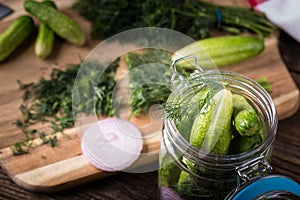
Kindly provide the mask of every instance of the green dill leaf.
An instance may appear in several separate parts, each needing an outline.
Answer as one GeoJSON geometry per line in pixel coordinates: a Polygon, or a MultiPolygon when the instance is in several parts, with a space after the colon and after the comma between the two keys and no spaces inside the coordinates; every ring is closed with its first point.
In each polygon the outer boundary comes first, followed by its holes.
{"type": "Polygon", "coordinates": [[[39,133],[39,136],[42,141],[42,144],[46,144],[47,143],[47,139],[45,134],[46,133],[43,132],[39,133]]]}
{"type": "Polygon", "coordinates": [[[28,153],[28,151],[26,150],[24,150],[25,145],[23,144],[25,143],[23,143],[18,142],[14,144],[10,147],[13,153],[13,155],[23,155],[28,153]]]}
{"type": "Polygon", "coordinates": [[[55,147],[57,144],[57,137],[56,136],[52,136],[48,138],[48,142],[51,147],[55,147]]]}

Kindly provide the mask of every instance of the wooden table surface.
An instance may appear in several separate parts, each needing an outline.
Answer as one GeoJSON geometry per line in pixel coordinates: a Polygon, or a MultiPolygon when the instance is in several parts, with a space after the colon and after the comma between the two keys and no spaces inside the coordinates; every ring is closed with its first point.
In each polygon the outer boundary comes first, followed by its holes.
{"type": "MultiPolygon", "coordinates": [[[[52,194],[44,194],[32,193],[22,189],[13,182],[10,179],[0,167],[0,199],[66,199],[101,199],[105,200],[114,199],[131,200],[158,199],[157,171],[153,172],[139,174],[125,173],[118,174],[107,178],[89,183],[63,192],[52,194]]],[[[276,140],[274,146],[274,150],[271,164],[273,167],[275,173],[282,174],[290,177],[300,183],[300,110],[291,117],[279,122],[279,126],[276,140]]],[[[298,87],[300,87],[300,44],[291,38],[286,34],[281,31],[279,46],[282,57],[298,87]]]]}

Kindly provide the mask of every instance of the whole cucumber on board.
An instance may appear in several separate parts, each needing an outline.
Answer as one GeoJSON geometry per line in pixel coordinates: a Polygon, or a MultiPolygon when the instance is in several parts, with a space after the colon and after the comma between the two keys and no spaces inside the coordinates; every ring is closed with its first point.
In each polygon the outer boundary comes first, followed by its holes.
{"type": "Polygon", "coordinates": [[[36,17],[42,22],[48,25],[55,33],[69,42],[75,45],[83,45],[85,42],[85,34],[84,32],[78,23],[68,16],[56,9],[35,1],[31,0],[27,0],[24,2],[24,6],[25,10],[36,17]]]}
{"type": "Polygon", "coordinates": [[[30,16],[24,15],[17,18],[10,24],[8,28],[4,30],[5,31],[0,34],[0,62],[4,60],[6,58],[31,34],[34,29],[34,24],[33,20],[30,16]]]}
{"type": "MultiPolygon", "coordinates": [[[[36,39],[34,48],[35,52],[35,53],[38,57],[45,58],[50,55],[53,49],[54,42],[55,36],[54,32],[44,23],[42,21],[39,26],[38,34],[36,39]]],[[[41,2],[45,5],[49,6],[53,8],[56,8],[55,2],[48,0],[41,2]]]]}
{"type": "MultiPolygon", "coordinates": [[[[174,61],[185,56],[194,55],[198,56],[198,63],[200,67],[206,68],[210,68],[215,65],[219,67],[240,62],[248,59],[260,53],[264,50],[264,40],[260,38],[253,36],[219,36],[200,40],[184,47],[180,49],[173,54],[172,59],[174,61]]],[[[195,68],[190,61],[183,61],[177,64],[186,69],[194,70],[195,68]]]]}

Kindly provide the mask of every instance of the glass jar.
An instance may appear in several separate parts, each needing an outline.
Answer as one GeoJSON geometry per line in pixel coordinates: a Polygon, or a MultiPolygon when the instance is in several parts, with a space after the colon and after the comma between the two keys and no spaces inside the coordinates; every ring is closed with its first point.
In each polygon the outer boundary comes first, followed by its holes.
{"type": "Polygon", "coordinates": [[[190,145],[183,135],[177,129],[174,122],[170,117],[166,116],[164,121],[159,162],[160,166],[159,171],[159,183],[161,199],[183,199],[188,200],[193,199],[214,200],[223,199],[232,191],[241,186],[246,182],[264,174],[272,169],[268,163],[271,156],[273,143],[276,135],[278,120],[275,107],[271,97],[261,86],[254,81],[246,77],[236,73],[225,71],[211,70],[213,71],[200,72],[194,73],[189,79],[191,80],[187,86],[185,83],[179,84],[174,88],[173,99],[176,98],[181,102],[189,102],[196,92],[201,90],[204,82],[220,84],[233,93],[240,94],[245,97],[256,110],[262,120],[264,128],[264,139],[258,146],[246,152],[232,155],[215,155],[204,152],[190,145]],[[191,167],[187,167],[187,163],[192,163],[196,170],[191,170],[191,167]]]}

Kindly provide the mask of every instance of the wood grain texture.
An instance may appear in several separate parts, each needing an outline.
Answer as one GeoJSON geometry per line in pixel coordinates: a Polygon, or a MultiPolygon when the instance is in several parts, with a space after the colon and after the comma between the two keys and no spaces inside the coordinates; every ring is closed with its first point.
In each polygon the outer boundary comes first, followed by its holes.
{"type": "MultiPolygon", "coordinates": [[[[81,154],[80,141],[77,134],[71,133],[71,139],[60,137],[59,145],[55,148],[40,146],[31,150],[30,154],[17,157],[13,157],[7,146],[22,139],[23,135],[12,125],[12,121],[21,116],[18,110],[22,95],[15,80],[19,79],[25,82],[37,81],[41,75],[47,76],[53,68],[65,68],[68,63],[77,63],[89,53],[99,42],[91,40],[88,35],[90,28],[89,24],[70,9],[64,9],[65,13],[72,16],[83,26],[88,38],[87,44],[83,47],[77,47],[60,40],[55,44],[55,50],[49,59],[43,60],[35,57],[33,53],[33,37],[21,48],[14,52],[4,64],[0,65],[0,148],[2,148],[0,156],[2,170],[0,174],[0,198],[10,198],[21,199],[25,196],[34,199],[62,199],[66,196],[71,199],[153,199],[158,197],[157,190],[157,177],[156,172],[140,174],[128,174],[124,173],[82,186],[75,189],[51,195],[32,194],[15,186],[4,174],[3,169],[14,182],[27,190],[45,192],[56,192],[87,183],[113,174],[100,171],[91,166],[81,154]]],[[[266,41],[266,49],[262,54],[246,62],[226,67],[223,69],[237,72],[253,78],[266,77],[272,82],[273,91],[271,95],[275,103],[280,119],[285,119],[291,116],[297,111],[299,103],[299,91],[281,59],[278,49],[277,39],[273,37],[266,41]]],[[[287,136],[279,132],[275,147],[273,161],[277,172],[288,175],[299,180],[299,159],[292,154],[299,149],[295,140],[292,146],[286,149],[284,144],[294,139],[295,135],[287,136]]],[[[159,138],[146,142],[144,149],[155,150],[151,159],[157,160],[157,155],[159,148],[159,138]]],[[[11,17],[0,23],[0,32],[6,27],[12,18],[11,17]]],[[[17,0],[12,0],[12,5],[21,10],[20,4],[17,0]]]]}

